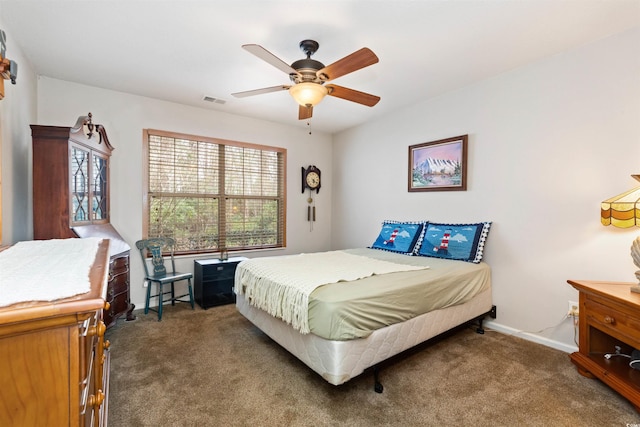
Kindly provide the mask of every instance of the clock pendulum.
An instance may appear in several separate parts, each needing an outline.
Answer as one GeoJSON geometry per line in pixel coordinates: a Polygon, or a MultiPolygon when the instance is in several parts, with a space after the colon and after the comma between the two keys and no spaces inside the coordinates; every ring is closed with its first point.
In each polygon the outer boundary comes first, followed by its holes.
{"type": "Polygon", "coordinates": [[[309,204],[307,211],[307,219],[310,223],[310,231],[314,230],[313,229],[313,224],[316,220],[316,210],[314,202],[314,200],[311,196],[311,191],[310,189],[310,194],[308,199],[306,200],[309,204]]]}

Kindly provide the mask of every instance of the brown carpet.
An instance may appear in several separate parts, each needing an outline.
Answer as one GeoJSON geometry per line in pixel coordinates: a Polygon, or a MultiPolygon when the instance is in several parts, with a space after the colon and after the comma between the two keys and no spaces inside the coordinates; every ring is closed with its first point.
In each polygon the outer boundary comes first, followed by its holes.
{"type": "Polygon", "coordinates": [[[372,373],[367,372],[340,386],[331,385],[259,331],[230,305],[192,311],[187,305],[166,306],[162,322],[157,322],[156,313],[140,314],[135,322],[118,321],[118,325],[106,332],[111,344],[111,375],[109,405],[109,426],[114,427],[150,426],[532,426],[623,426],[640,422],[640,416],[627,401],[598,380],[587,379],[578,374],[565,353],[517,338],[490,331],[483,335],[466,328],[391,363],[381,371],[382,394],[374,393],[372,373]]]}

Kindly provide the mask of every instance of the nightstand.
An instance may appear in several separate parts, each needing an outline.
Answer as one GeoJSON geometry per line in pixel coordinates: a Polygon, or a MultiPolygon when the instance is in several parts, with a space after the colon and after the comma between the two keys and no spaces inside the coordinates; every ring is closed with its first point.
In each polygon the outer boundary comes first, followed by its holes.
{"type": "Polygon", "coordinates": [[[233,303],[235,302],[235,294],[233,291],[235,272],[238,263],[247,259],[244,257],[232,257],[227,260],[209,259],[194,261],[194,293],[195,301],[204,309],[214,306],[233,303]]]}
{"type": "Polygon", "coordinates": [[[579,291],[579,351],[570,355],[570,359],[577,367],[579,373],[590,378],[598,378],[630,401],[640,411],[640,371],[629,367],[630,358],[622,356],[605,357],[606,354],[615,354],[618,346],[620,353],[630,355],[634,349],[640,350],[640,294],[631,292],[630,288],[634,283],[617,282],[579,281],[569,280],[569,284],[579,291]]]}

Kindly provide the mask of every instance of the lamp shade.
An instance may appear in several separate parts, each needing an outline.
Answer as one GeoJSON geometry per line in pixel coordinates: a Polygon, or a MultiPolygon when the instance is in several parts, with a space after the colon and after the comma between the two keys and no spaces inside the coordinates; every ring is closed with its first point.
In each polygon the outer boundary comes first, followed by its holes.
{"type": "Polygon", "coordinates": [[[303,82],[290,87],[289,92],[297,103],[302,106],[314,106],[321,102],[324,97],[328,92],[326,87],[318,83],[307,82],[303,82]]]}
{"type": "MultiPolygon", "coordinates": [[[[611,225],[621,228],[628,228],[634,226],[640,226],[640,186],[601,202],[601,223],[606,226],[611,225]]],[[[640,175],[632,175],[636,180],[640,181],[640,175]]]]}

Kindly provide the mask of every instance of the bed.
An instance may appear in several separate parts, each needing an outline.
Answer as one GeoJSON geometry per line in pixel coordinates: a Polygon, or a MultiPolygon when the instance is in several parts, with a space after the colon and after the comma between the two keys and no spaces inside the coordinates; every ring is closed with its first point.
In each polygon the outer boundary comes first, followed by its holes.
{"type": "MultiPolygon", "coordinates": [[[[411,245],[399,251],[370,247],[318,253],[249,259],[237,265],[235,280],[236,306],[239,312],[272,339],[333,385],[340,385],[359,375],[369,368],[374,367],[375,390],[381,392],[382,388],[377,375],[377,368],[381,362],[453,328],[479,319],[478,331],[482,332],[482,318],[489,314],[495,314],[491,293],[491,271],[489,265],[476,258],[471,262],[444,256],[418,256],[417,244],[438,247],[429,243],[426,224],[421,224],[420,237],[412,236],[411,245]],[[307,297],[297,301],[300,290],[289,293],[288,282],[307,282],[307,297]],[[296,311],[291,306],[303,307],[296,311]]],[[[487,228],[473,247],[484,246],[487,228]]],[[[384,233],[384,222],[381,234],[391,235],[398,225],[384,233]]]]}

